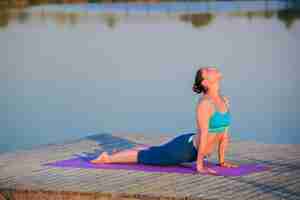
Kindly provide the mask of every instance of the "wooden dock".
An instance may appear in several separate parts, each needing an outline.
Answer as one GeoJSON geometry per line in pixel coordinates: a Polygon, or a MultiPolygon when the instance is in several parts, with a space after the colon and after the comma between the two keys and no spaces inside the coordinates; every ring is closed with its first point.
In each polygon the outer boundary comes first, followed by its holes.
{"type": "MultiPolygon", "coordinates": [[[[157,145],[170,139],[176,135],[161,136],[148,134],[133,134],[115,133],[113,134],[98,134],[79,140],[58,144],[43,146],[34,149],[0,154],[0,200],[17,199],[26,199],[30,200],[41,199],[57,199],[109,200],[113,199],[130,200],[145,199],[149,200],[156,199],[164,200],[173,199],[211,200],[215,199],[234,200],[258,199],[267,200],[300,200],[300,144],[266,144],[249,141],[231,141],[230,148],[226,156],[227,160],[237,163],[244,163],[251,162],[268,164],[272,170],[239,177],[210,176],[185,174],[132,171],[124,170],[94,169],[59,168],[42,165],[46,163],[71,158],[79,154],[95,154],[104,150],[111,152],[114,148],[118,150],[132,148],[139,144],[157,145]]],[[[218,156],[215,152],[209,160],[216,160],[218,156]]]]}

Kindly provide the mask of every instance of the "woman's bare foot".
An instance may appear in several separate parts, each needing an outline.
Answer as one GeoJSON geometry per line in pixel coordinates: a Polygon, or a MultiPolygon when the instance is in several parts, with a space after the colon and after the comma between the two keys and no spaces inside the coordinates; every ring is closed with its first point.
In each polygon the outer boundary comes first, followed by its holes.
{"type": "Polygon", "coordinates": [[[90,161],[90,162],[95,164],[100,163],[110,163],[111,162],[109,156],[107,152],[103,152],[99,157],[95,159],[90,161]]]}

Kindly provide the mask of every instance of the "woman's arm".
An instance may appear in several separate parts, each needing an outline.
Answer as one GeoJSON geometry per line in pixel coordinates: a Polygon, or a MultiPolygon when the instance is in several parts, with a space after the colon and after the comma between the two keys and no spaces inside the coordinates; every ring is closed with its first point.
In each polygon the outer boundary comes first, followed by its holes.
{"type": "MultiPolygon", "coordinates": [[[[227,127],[222,137],[221,143],[219,144],[219,148],[218,152],[219,160],[220,165],[226,167],[238,167],[238,165],[226,162],[225,161],[225,152],[228,148],[230,140],[229,128],[227,127]]],[[[230,106],[229,98],[226,96],[224,96],[224,99],[228,109],[229,111],[229,104],[230,106]]]]}
{"type": "Polygon", "coordinates": [[[224,163],[225,163],[225,150],[228,148],[229,138],[228,128],[226,128],[226,129],[223,135],[222,134],[222,139],[218,147],[218,156],[220,165],[224,163]]]}
{"type": "Polygon", "coordinates": [[[228,148],[229,142],[229,137],[230,139],[229,135],[228,128],[224,133],[222,137],[221,143],[219,144],[219,148],[218,152],[219,162],[220,166],[227,167],[238,167],[239,165],[227,162],[226,160],[225,162],[225,152],[228,148]]]}
{"type": "Polygon", "coordinates": [[[207,140],[208,132],[209,117],[213,111],[208,101],[206,100],[202,100],[202,102],[198,104],[197,109],[197,118],[198,138],[198,142],[197,140],[198,145],[199,149],[198,147],[197,164],[197,168],[202,168],[203,170],[203,159],[206,153],[207,140]],[[200,139],[200,143],[199,141],[200,139]]]}

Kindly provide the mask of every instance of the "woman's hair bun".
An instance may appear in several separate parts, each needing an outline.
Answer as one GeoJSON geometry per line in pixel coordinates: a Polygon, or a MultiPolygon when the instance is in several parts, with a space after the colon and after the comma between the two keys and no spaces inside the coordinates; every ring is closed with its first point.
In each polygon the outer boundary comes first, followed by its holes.
{"type": "Polygon", "coordinates": [[[198,87],[198,85],[194,84],[192,90],[196,93],[201,94],[202,91],[201,88],[198,87]]]}
{"type": "Polygon", "coordinates": [[[192,89],[195,93],[200,94],[203,92],[205,94],[208,90],[207,88],[202,85],[202,82],[204,79],[202,75],[202,68],[198,69],[198,70],[196,74],[194,83],[192,89]]]}

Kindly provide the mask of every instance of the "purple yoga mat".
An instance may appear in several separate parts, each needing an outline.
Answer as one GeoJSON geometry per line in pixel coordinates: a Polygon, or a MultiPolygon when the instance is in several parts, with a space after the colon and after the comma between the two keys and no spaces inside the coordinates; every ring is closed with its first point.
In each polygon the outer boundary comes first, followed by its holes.
{"type": "MultiPolygon", "coordinates": [[[[207,175],[207,173],[200,173],[196,171],[196,163],[194,162],[189,165],[161,166],[154,165],[132,164],[96,164],[90,163],[88,159],[81,158],[76,158],[44,164],[48,166],[61,167],[79,168],[102,169],[116,169],[132,170],[150,172],[178,173],[193,174],[200,174],[207,175]]],[[[253,164],[255,163],[247,164],[242,164],[236,168],[229,168],[221,167],[214,163],[206,161],[204,161],[205,166],[211,167],[213,169],[217,171],[217,176],[241,176],[257,172],[260,172],[271,169],[268,166],[260,164],[253,164]]]]}

